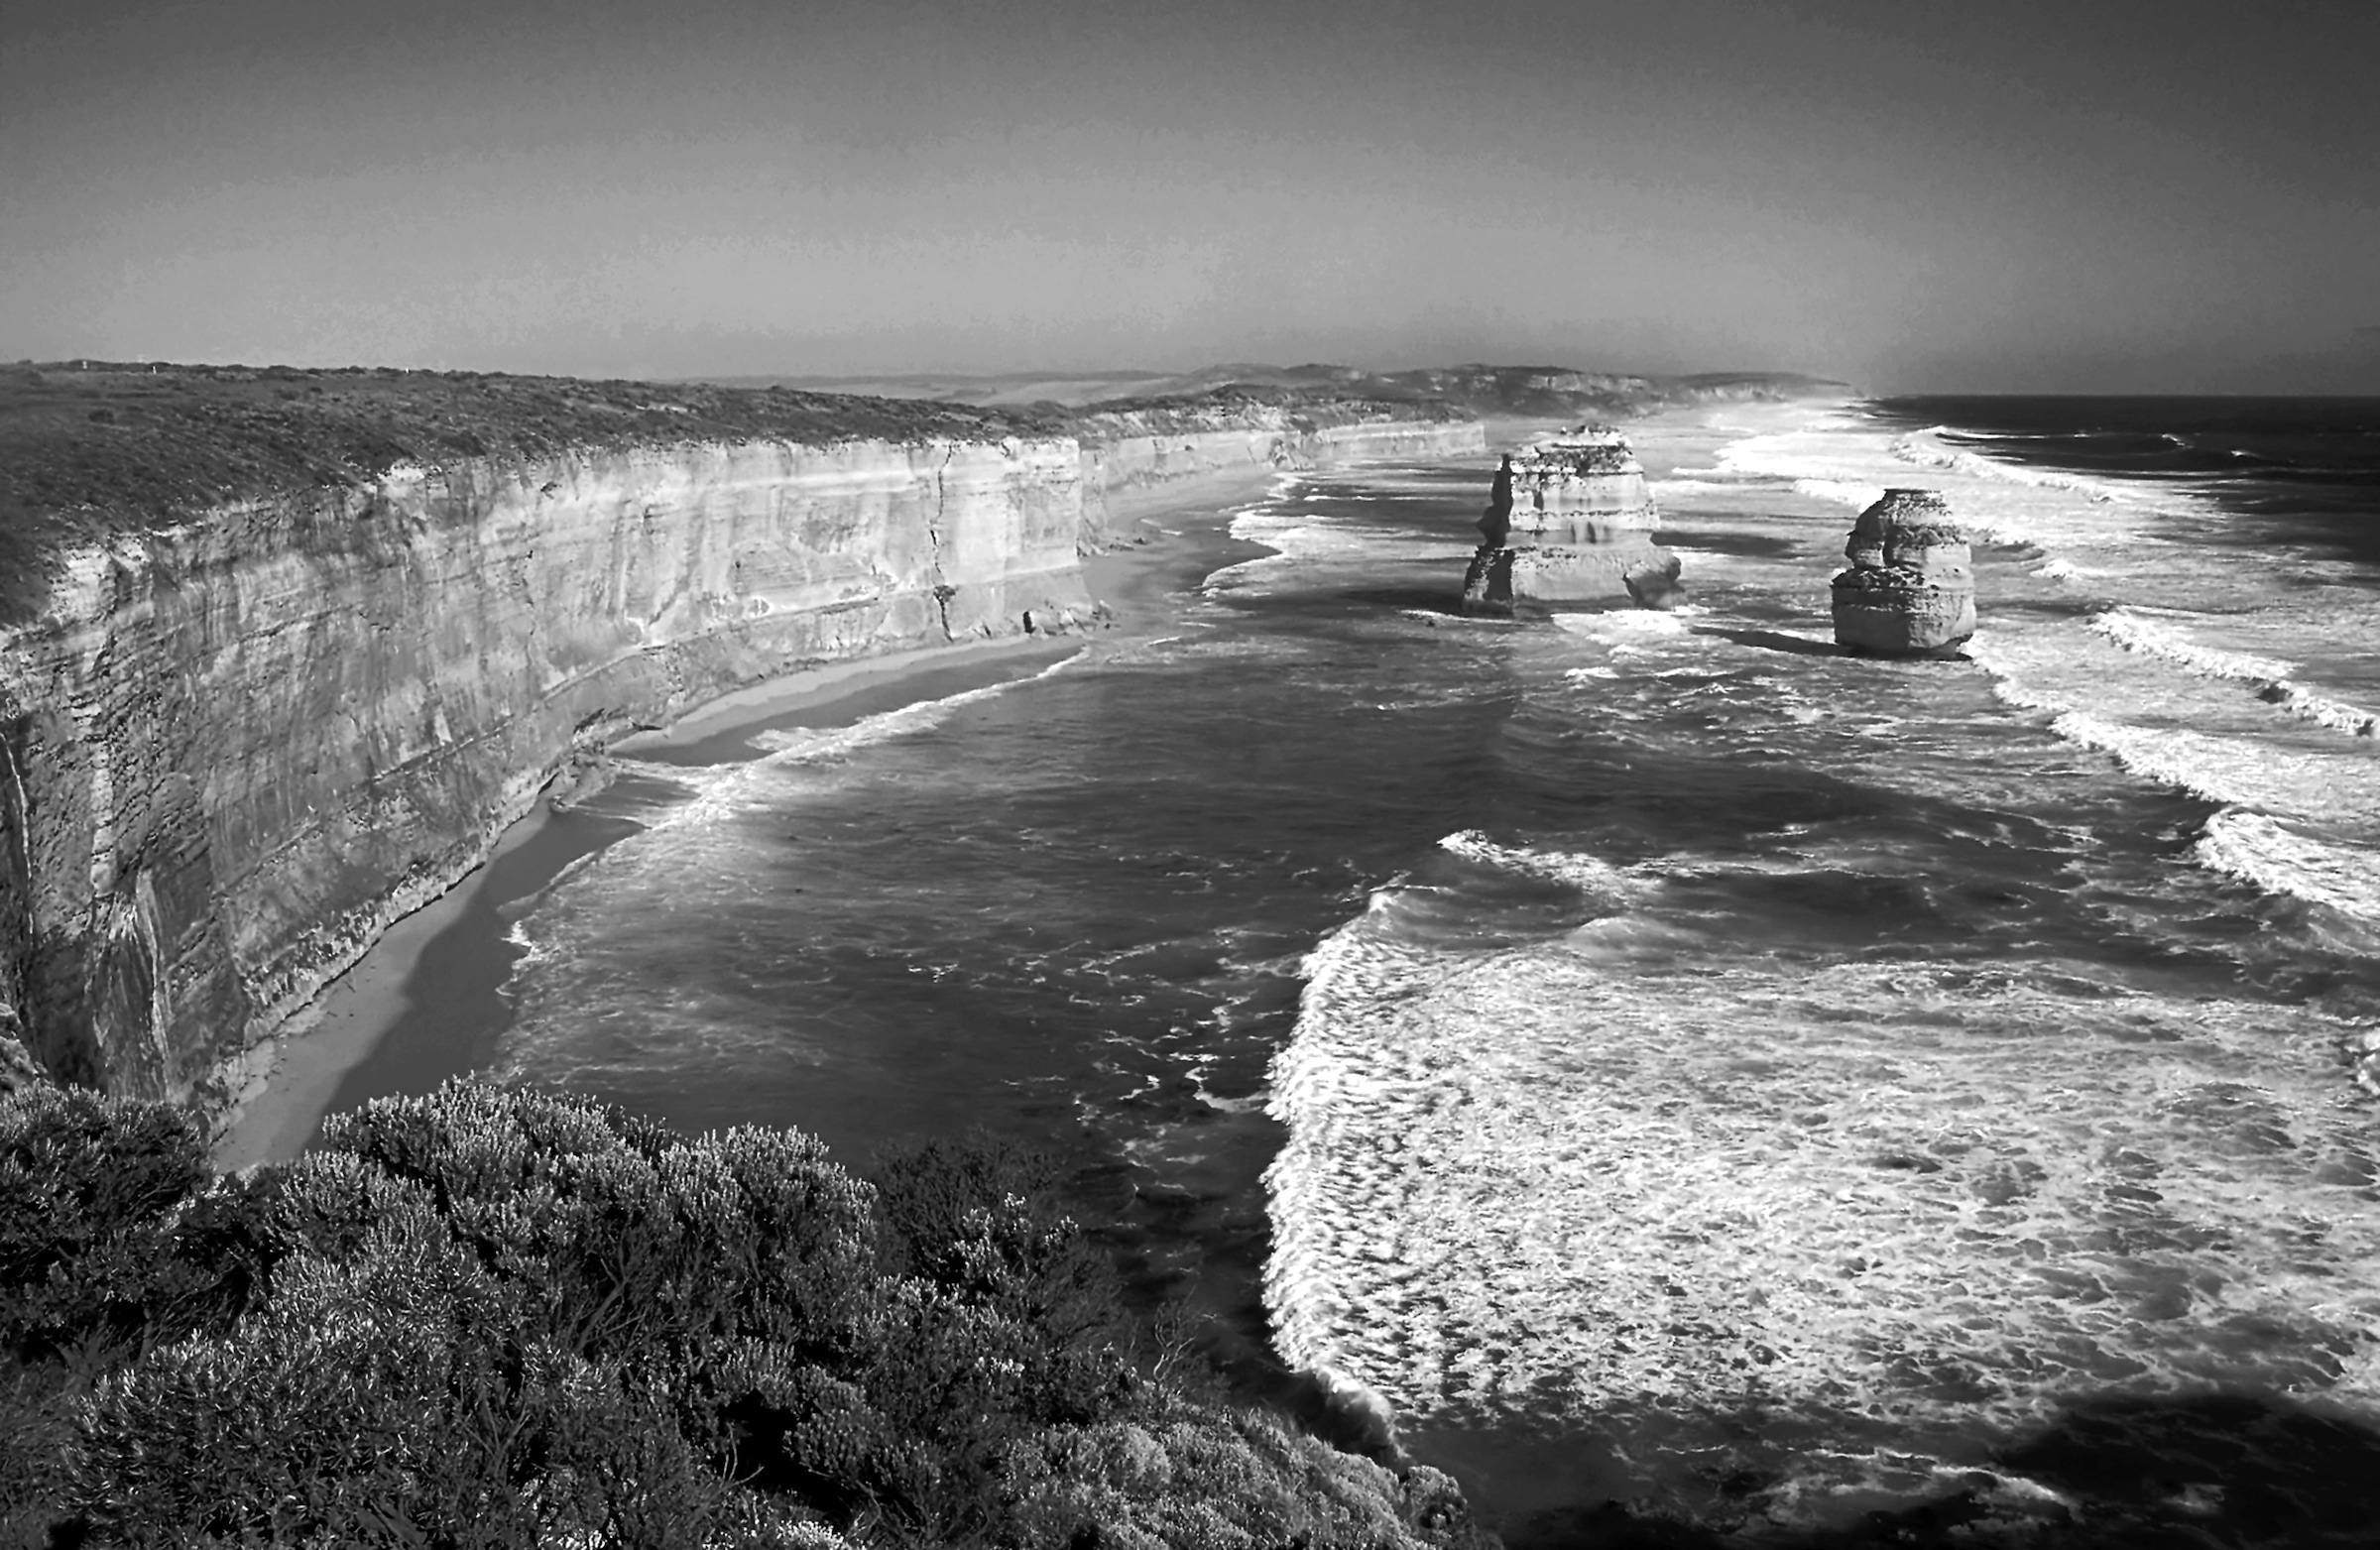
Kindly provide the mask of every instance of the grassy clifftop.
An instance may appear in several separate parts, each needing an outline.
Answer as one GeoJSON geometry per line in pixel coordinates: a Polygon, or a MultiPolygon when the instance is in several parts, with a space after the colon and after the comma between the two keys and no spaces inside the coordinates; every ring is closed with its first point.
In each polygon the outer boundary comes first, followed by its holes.
{"type": "Polygon", "coordinates": [[[767,387],[588,380],[455,372],[77,362],[0,366],[0,624],[23,620],[39,600],[50,559],[68,544],[146,531],[222,503],[353,484],[398,463],[551,454],[567,448],[621,448],[718,440],[777,439],[814,445],[861,438],[892,441],[1073,434],[1089,439],[1184,429],[1285,411],[1302,428],[1381,417],[1461,418],[1460,409],[1359,398],[1329,386],[1237,388],[1124,402],[1076,413],[1051,404],[1014,408],[767,387]]]}
{"type": "Polygon", "coordinates": [[[782,385],[806,390],[868,393],[889,397],[984,406],[1114,408],[1120,401],[1169,401],[1216,393],[1279,393],[1450,407],[1483,415],[1628,417],[1682,405],[1848,396],[1855,391],[1845,383],[1795,373],[1755,371],[1677,375],[1589,371],[1567,366],[1475,364],[1385,372],[1319,363],[1285,367],[1242,361],[1185,373],[1114,372],[1066,376],[1037,373],[985,376],[923,375],[863,378],[734,378],[720,381],[745,386],[782,385]]]}
{"type": "Polygon", "coordinates": [[[319,370],[90,362],[0,367],[0,623],[17,618],[40,589],[48,558],[69,543],[147,530],[219,503],[349,484],[406,461],[436,463],[467,456],[544,455],[569,447],[624,447],[711,439],[779,438],[805,442],[1049,434],[1060,428],[1050,416],[941,404],[773,390],[376,369],[319,370]]]}
{"type": "MultiPolygon", "coordinates": [[[[1066,416],[1066,422],[1088,441],[1112,434],[1163,433],[1239,422],[1263,423],[1276,412],[1294,428],[1302,431],[1386,418],[1435,423],[1469,421],[1477,417],[1466,407],[1447,401],[1248,384],[1234,384],[1193,393],[1136,397],[1098,401],[1066,416]]],[[[1044,413],[1060,413],[1055,405],[1041,405],[1044,413]]]]}

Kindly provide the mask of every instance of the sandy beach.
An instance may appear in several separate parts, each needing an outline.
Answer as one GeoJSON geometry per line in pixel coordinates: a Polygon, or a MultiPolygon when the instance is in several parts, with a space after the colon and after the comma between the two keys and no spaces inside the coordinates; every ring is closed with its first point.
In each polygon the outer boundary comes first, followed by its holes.
{"type": "MultiPolygon", "coordinates": [[[[277,1034],[264,1087],[244,1103],[215,1145],[214,1163],[225,1170],[294,1157],[310,1144],[324,1117],[381,1096],[427,1092],[448,1078],[487,1067],[512,1014],[502,991],[521,952],[509,935],[516,915],[563,874],[635,829],[624,819],[542,803],[504,834],[488,861],[427,905],[397,922],[369,952],[277,1034]]],[[[938,647],[827,665],[749,686],[700,705],[665,729],[633,734],[610,745],[612,754],[664,765],[713,765],[760,757],[754,738],[773,730],[839,727],[891,709],[1031,674],[1063,656],[1146,631],[1163,609],[1163,599],[1226,564],[1263,551],[1229,536],[1229,511],[1261,495],[1275,476],[1271,469],[1231,471],[1109,495],[1111,547],[1083,560],[1087,588],[1114,616],[1097,634],[1018,637],[938,647]]]]}

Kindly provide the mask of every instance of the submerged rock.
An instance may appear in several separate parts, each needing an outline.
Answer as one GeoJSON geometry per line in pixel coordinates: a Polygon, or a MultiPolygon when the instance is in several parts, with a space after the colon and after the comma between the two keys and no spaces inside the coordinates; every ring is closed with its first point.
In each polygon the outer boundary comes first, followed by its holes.
{"type": "Polygon", "coordinates": [[[1506,616],[1527,605],[1630,603],[1666,609],[1683,601],[1678,557],[1650,540],[1659,519],[1639,464],[1623,435],[1607,426],[1583,426],[1507,455],[1497,473],[1491,503],[1480,526],[1487,539],[1473,557],[1465,582],[1463,613],[1506,616]]]}
{"type": "Polygon", "coordinates": [[[1836,576],[1831,586],[1837,643],[1855,652],[1894,656],[1940,655],[1951,652],[1970,639],[1976,627],[1970,545],[1942,497],[1929,489],[1891,489],[1859,516],[1844,548],[1851,567],[1836,576]]]}

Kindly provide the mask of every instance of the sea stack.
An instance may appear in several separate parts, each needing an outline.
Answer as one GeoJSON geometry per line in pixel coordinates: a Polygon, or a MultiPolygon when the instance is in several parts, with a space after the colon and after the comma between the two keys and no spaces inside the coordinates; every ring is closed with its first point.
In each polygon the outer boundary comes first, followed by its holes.
{"type": "Polygon", "coordinates": [[[1490,504],[1480,525],[1485,540],[1473,558],[1465,583],[1463,613],[1507,616],[1529,606],[1622,604],[1672,608],[1684,600],[1678,558],[1650,540],[1659,520],[1639,463],[1622,434],[1609,426],[1584,426],[1507,454],[1495,478],[1490,504]]]}
{"type": "Polygon", "coordinates": [[[1976,629],[1970,544],[1939,493],[1922,489],[1891,489],[1859,516],[1844,549],[1851,566],[1832,580],[1833,612],[1838,644],[1852,652],[1884,656],[1946,655],[1966,642],[1976,629]]]}

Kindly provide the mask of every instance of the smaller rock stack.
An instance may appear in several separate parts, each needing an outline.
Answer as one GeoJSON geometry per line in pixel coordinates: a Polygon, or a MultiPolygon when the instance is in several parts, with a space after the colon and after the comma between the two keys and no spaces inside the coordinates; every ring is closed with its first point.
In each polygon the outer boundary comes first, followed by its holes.
{"type": "Polygon", "coordinates": [[[1524,605],[1635,603],[1647,607],[1673,607],[1683,600],[1678,558],[1650,540],[1659,519],[1640,466],[1623,436],[1608,426],[1584,426],[1505,455],[1481,527],[1485,540],[1473,557],[1465,582],[1463,613],[1508,616],[1524,605]]]}
{"type": "Polygon", "coordinates": [[[1927,489],[1891,489],[1859,516],[1844,549],[1851,566],[1832,579],[1833,613],[1838,644],[1850,651],[1881,656],[1922,656],[1950,654],[1972,636],[1976,627],[1970,544],[1940,494],[1927,489]]]}

